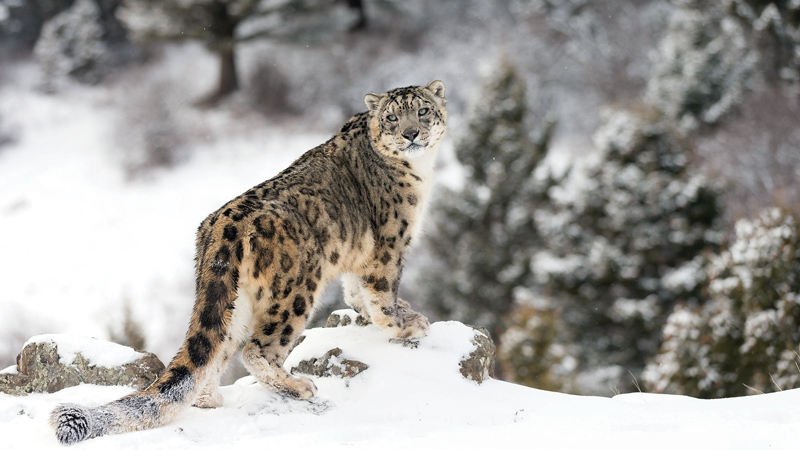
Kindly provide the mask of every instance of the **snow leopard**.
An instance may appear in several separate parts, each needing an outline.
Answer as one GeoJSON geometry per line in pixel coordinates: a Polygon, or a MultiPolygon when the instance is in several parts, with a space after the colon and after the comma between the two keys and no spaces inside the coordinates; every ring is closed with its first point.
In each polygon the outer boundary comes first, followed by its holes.
{"type": "Polygon", "coordinates": [[[419,235],[432,184],[437,149],[446,131],[445,84],[437,80],[427,85],[398,88],[382,94],[369,93],[363,98],[368,110],[352,117],[326,142],[310,150],[276,176],[252,188],[208,216],[199,226],[196,236],[196,295],[186,339],[164,372],[152,385],[108,404],[92,408],[66,403],[56,407],[49,418],[60,443],[68,445],[94,437],[163,426],[188,407],[220,407],[223,399],[218,390],[221,375],[243,343],[242,360],[249,372],[265,387],[300,400],[314,397],[317,388],[311,379],[290,374],[282,365],[294,342],[303,331],[327,282],[340,276],[347,304],[386,332],[390,338],[420,338],[427,334],[430,322],[397,295],[406,252],[419,235]]]}

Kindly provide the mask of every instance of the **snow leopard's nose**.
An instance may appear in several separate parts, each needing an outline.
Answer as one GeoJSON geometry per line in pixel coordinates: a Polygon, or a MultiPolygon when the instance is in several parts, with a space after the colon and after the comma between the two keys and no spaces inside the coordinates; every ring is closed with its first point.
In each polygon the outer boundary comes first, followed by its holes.
{"type": "Polygon", "coordinates": [[[415,129],[405,129],[401,134],[404,138],[411,142],[413,142],[415,139],[419,134],[419,130],[415,129]]]}

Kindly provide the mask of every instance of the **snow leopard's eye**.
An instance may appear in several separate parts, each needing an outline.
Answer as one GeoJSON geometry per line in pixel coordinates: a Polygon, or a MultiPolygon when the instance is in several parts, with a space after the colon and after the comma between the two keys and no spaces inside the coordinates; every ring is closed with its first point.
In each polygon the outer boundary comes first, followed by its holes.
{"type": "Polygon", "coordinates": [[[422,117],[428,114],[429,110],[428,108],[423,108],[418,111],[418,116],[422,117]]]}
{"type": "Polygon", "coordinates": [[[391,122],[395,122],[399,119],[398,118],[396,115],[392,114],[387,116],[387,120],[391,122]]]}

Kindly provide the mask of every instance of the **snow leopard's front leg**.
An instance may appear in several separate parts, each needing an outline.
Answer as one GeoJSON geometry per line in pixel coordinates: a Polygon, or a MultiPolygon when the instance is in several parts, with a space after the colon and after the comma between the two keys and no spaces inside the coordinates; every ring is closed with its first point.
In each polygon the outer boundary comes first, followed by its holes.
{"type": "Polygon", "coordinates": [[[409,304],[397,296],[401,270],[388,270],[382,267],[375,270],[369,271],[362,276],[348,275],[343,279],[345,291],[345,301],[358,312],[382,328],[393,337],[405,339],[410,338],[419,338],[428,334],[429,322],[425,316],[411,309],[409,304]]]}
{"type": "Polygon", "coordinates": [[[359,276],[351,273],[345,273],[341,278],[344,296],[344,302],[359,314],[368,320],[372,320],[369,312],[365,305],[369,302],[366,297],[366,293],[363,289],[359,276]]]}

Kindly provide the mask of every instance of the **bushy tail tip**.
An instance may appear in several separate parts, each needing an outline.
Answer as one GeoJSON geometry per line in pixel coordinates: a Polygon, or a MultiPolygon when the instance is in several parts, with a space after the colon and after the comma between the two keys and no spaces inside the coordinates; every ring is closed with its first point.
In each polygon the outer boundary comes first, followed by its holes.
{"type": "Polygon", "coordinates": [[[81,406],[76,404],[62,404],[55,408],[51,414],[50,419],[51,426],[55,429],[57,438],[60,443],[64,445],[71,445],[89,438],[92,424],[91,416],[87,408],[81,406]]]}

